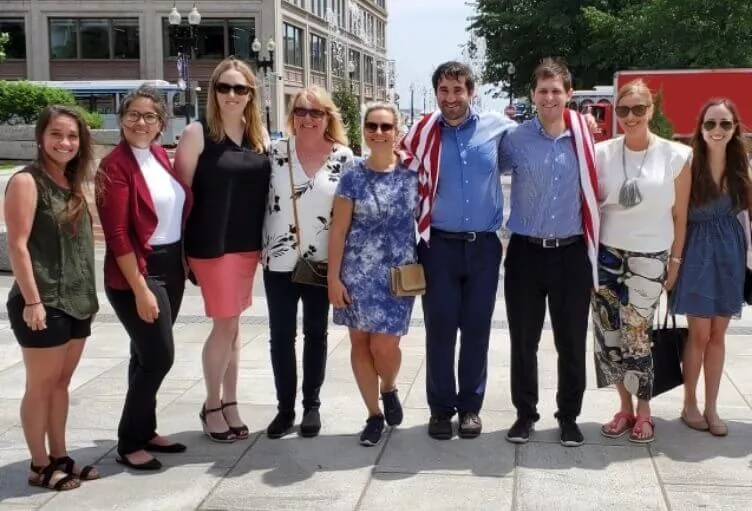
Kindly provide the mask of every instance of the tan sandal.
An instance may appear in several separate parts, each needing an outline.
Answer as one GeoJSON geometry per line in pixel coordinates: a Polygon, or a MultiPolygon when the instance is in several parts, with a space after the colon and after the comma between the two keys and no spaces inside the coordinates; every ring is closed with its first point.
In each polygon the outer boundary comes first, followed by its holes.
{"type": "Polygon", "coordinates": [[[709,427],[708,423],[705,417],[701,417],[700,419],[689,419],[686,414],[686,410],[682,410],[680,417],[682,421],[686,425],[690,428],[699,431],[708,431],[709,427]]]}
{"type": "Polygon", "coordinates": [[[708,430],[710,434],[714,436],[723,437],[728,435],[728,427],[726,423],[719,418],[716,420],[712,420],[705,414],[705,419],[708,424],[708,430]]]}
{"type": "Polygon", "coordinates": [[[614,415],[611,421],[601,427],[601,434],[605,437],[614,439],[622,436],[626,433],[631,430],[635,423],[635,417],[633,413],[621,411],[614,415]],[[624,421],[624,425],[621,428],[617,429],[620,422],[624,421]]]}
{"type": "Polygon", "coordinates": [[[73,475],[67,474],[51,463],[45,467],[30,465],[30,470],[32,473],[28,479],[28,484],[32,486],[45,488],[57,491],[66,491],[76,489],[80,487],[81,483],[80,479],[73,475]]]}

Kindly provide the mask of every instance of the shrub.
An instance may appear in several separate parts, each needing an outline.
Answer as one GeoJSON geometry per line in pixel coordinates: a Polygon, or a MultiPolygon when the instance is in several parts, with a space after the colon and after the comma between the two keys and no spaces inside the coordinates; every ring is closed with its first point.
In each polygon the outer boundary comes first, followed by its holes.
{"type": "Polygon", "coordinates": [[[90,112],[81,107],[77,107],[77,110],[82,114],[87,125],[91,129],[101,129],[104,125],[104,119],[103,115],[98,112],[90,112]]]}
{"type": "Polygon", "coordinates": [[[356,155],[360,155],[361,151],[361,132],[360,125],[361,121],[358,97],[353,91],[349,80],[341,79],[337,79],[336,89],[332,95],[333,102],[337,105],[341,113],[343,122],[347,131],[347,135],[349,139],[350,147],[356,155]]]}
{"type": "Polygon", "coordinates": [[[34,124],[43,108],[51,104],[68,105],[76,105],[75,98],[71,92],[63,89],[49,87],[22,81],[0,81],[0,124],[34,124]]]}
{"type": "Polygon", "coordinates": [[[668,118],[664,114],[662,105],[663,101],[663,93],[661,89],[654,99],[654,114],[650,124],[650,130],[657,135],[670,140],[673,139],[674,132],[672,124],[668,118]]]}

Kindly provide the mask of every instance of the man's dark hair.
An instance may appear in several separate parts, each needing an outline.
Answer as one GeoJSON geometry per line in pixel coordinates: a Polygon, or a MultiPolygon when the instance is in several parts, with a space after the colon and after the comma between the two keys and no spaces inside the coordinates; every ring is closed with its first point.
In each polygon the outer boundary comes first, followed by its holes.
{"type": "Polygon", "coordinates": [[[532,91],[537,88],[538,81],[550,79],[561,79],[563,83],[565,91],[571,90],[572,86],[572,75],[565,63],[559,59],[547,57],[540,62],[533,72],[532,79],[532,91]]]}
{"type": "Polygon", "coordinates": [[[468,93],[473,93],[475,86],[475,78],[471,69],[469,66],[463,63],[455,61],[450,61],[440,65],[433,74],[432,79],[433,88],[435,93],[437,92],[439,83],[442,78],[460,81],[460,78],[464,78],[465,83],[468,93]]]}

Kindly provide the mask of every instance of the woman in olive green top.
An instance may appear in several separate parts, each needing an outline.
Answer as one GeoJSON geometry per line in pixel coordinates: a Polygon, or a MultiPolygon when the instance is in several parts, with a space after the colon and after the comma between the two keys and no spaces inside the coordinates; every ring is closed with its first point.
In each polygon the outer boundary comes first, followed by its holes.
{"type": "Polygon", "coordinates": [[[26,388],[21,405],[21,422],[31,457],[29,484],[60,491],[78,488],[81,480],[97,479],[100,475],[93,467],[77,465],[66,453],[65,430],[69,404],[68,386],[82,354],[85,338],[91,334],[91,322],[98,308],[94,274],[94,250],[91,218],[83,192],[83,183],[92,164],[92,149],[89,131],[80,114],[66,107],[50,106],[42,111],[36,126],[37,160],[13,176],[7,185],[4,210],[11,266],[16,280],[9,294],[7,308],[11,327],[22,349],[26,375],[26,388]],[[47,454],[46,441],[51,449],[47,454]]]}

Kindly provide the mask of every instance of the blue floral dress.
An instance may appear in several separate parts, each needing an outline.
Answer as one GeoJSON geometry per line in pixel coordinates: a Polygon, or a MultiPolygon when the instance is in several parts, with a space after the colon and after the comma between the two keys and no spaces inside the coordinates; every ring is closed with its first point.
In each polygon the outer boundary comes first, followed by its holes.
{"type": "Polygon", "coordinates": [[[745,278],[746,244],[744,231],[730,197],[725,194],[703,205],[691,208],[688,215],[687,234],[683,258],[672,298],[672,309],[674,313],[700,317],[727,316],[734,316],[740,313],[743,300],[743,287],[745,278]]]}
{"type": "Polygon", "coordinates": [[[352,301],[346,308],[335,308],[333,312],[334,323],[367,332],[401,336],[407,333],[415,297],[393,297],[390,291],[390,267],[417,262],[415,216],[418,203],[418,180],[417,173],[399,164],[392,172],[377,172],[369,169],[361,159],[350,171],[343,174],[338,185],[337,194],[354,202],[351,226],[345,244],[340,277],[352,301]]]}

